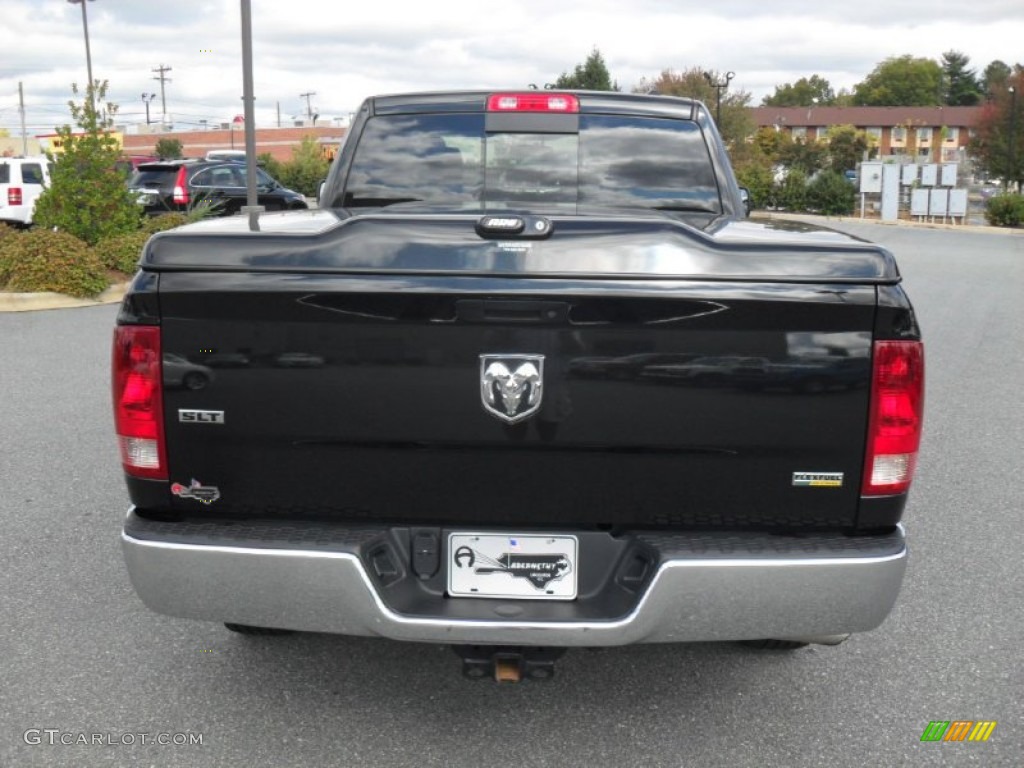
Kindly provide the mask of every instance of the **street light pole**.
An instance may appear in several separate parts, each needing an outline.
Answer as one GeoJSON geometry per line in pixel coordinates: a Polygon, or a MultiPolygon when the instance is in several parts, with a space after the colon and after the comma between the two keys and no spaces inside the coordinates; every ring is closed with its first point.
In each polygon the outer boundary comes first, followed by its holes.
{"type": "Polygon", "coordinates": [[[259,214],[265,209],[258,204],[255,133],[253,57],[252,52],[252,23],[251,0],[240,0],[242,49],[244,124],[247,176],[247,205],[242,208],[242,212],[248,214],[250,231],[259,231],[259,214]]]}
{"type": "Polygon", "coordinates": [[[67,0],[67,2],[73,5],[81,5],[82,17],[87,63],[88,83],[87,94],[94,113],[96,112],[95,104],[95,100],[93,96],[93,78],[91,62],[91,56],[86,7],[86,0],[67,0]]]}
{"type": "Polygon", "coordinates": [[[151,124],[150,115],[150,102],[155,98],[155,94],[149,94],[143,93],[141,97],[145,104],[146,112],[146,122],[147,126],[151,124]]]}
{"type": "Polygon", "coordinates": [[[705,78],[711,87],[716,88],[716,123],[721,131],[721,117],[720,112],[722,92],[728,89],[730,81],[735,77],[735,73],[730,71],[726,73],[724,81],[716,81],[708,71],[703,73],[705,78]]]}

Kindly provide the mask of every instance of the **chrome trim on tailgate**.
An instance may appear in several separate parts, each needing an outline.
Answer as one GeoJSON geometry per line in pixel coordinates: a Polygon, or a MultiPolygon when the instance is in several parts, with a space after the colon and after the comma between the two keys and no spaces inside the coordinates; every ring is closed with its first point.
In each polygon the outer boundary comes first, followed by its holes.
{"type": "Polygon", "coordinates": [[[395,613],[384,604],[357,555],[340,552],[188,544],[138,539],[123,531],[122,543],[131,581],[146,606],[172,616],[310,631],[386,637],[398,640],[444,643],[574,646],[606,646],[650,642],[712,641],[841,634],[874,629],[886,618],[896,598],[906,566],[907,549],[878,556],[735,559],[706,559],[695,555],[664,560],[635,610],[621,619],[605,621],[554,622],[419,618],[395,613]]]}

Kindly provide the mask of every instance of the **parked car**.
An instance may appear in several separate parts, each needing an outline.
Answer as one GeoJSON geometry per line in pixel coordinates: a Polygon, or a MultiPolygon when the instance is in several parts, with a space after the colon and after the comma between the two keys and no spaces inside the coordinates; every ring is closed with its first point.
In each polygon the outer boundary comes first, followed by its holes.
{"type": "MultiPolygon", "coordinates": [[[[127,183],[129,188],[137,194],[138,203],[151,215],[188,210],[200,202],[207,201],[214,207],[216,215],[231,215],[239,212],[247,201],[247,166],[236,161],[212,161],[191,159],[157,161],[140,165],[127,183]]],[[[261,169],[257,169],[258,204],[270,211],[305,209],[309,206],[301,194],[286,188],[261,169]]]]}
{"type": "Polygon", "coordinates": [[[115,168],[124,174],[125,178],[130,178],[140,165],[159,161],[160,158],[150,155],[145,156],[124,156],[115,163],[115,168]]]}
{"type": "Polygon", "coordinates": [[[50,173],[52,165],[45,156],[36,157],[8,157],[0,158],[0,222],[24,227],[32,224],[33,214],[37,199],[50,183],[50,173]]]}
{"type": "Polygon", "coordinates": [[[246,152],[243,150],[211,150],[206,153],[205,159],[211,161],[221,161],[246,162],[246,152]]]}

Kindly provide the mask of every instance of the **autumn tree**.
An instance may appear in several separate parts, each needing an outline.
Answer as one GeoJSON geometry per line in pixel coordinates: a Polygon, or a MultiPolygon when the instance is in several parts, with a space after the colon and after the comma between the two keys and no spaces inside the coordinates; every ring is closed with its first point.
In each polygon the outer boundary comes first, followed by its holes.
{"type": "Polygon", "coordinates": [[[931,106],[941,103],[943,94],[942,83],[943,71],[939,64],[931,59],[906,55],[898,57],[891,57],[878,64],[868,76],[854,87],[854,104],[858,106],[931,106]]]}
{"type": "Polygon", "coordinates": [[[599,50],[595,46],[583,64],[577,64],[572,73],[563,72],[555,81],[554,87],[561,89],[573,89],[603,91],[620,91],[618,84],[612,80],[604,59],[599,50]]]}
{"type": "Polygon", "coordinates": [[[997,86],[992,99],[984,105],[969,146],[972,156],[992,175],[1019,186],[1024,180],[1024,80],[1024,68],[1018,66],[1013,73],[1007,77],[1002,87],[997,86]]]}
{"type": "Polygon", "coordinates": [[[816,74],[808,78],[801,78],[794,83],[787,83],[775,87],[775,93],[762,99],[762,106],[789,107],[805,106],[809,107],[814,105],[829,106],[835,104],[836,94],[828,80],[816,74]]]}
{"type": "Polygon", "coordinates": [[[973,106],[981,100],[981,88],[974,70],[969,68],[970,59],[967,55],[955,50],[949,50],[942,55],[943,87],[943,104],[953,106],[973,106]]]}
{"type": "MultiPolygon", "coordinates": [[[[634,92],[676,96],[696,99],[706,104],[713,118],[717,107],[717,92],[712,82],[724,82],[722,73],[692,67],[679,72],[669,69],[663,70],[659,76],[651,81],[644,77],[635,88],[634,92]]],[[[751,99],[750,92],[738,89],[723,90],[721,97],[721,120],[717,128],[731,151],[743,151],[741,146],[754,131],[755,126],[748,109],[751,99]]]]}

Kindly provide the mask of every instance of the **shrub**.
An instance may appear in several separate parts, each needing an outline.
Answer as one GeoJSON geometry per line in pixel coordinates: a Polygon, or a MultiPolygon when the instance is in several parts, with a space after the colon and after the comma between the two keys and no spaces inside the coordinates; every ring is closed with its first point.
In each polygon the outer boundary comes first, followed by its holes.
{"type": "Polygon", "coordinates": [[[781,184],[776,187],[775,196],[779,206],[788,210],[796,212],[805,210],[807,206],[807,176],[798,169],[790,169],[781,184]]]}
{"type": "Polygon", "coordinates": [[[108,284],[104,267],[99,258],[85,242],[67,233],[36,228],[5,237],[0,245],[0,281],[8,290],[20,292],[56,292],[78,297],[92,297],[103,291],[108,284]]]}
{"type": "Polygon", "coordinates": [[[16,234],[18,231],[18,229],[12,226],[10,226],[4,223],[0,222],[0,243],[2,243],[5,237],[16,234]]]}
{"type": "Polygon", "coordinates": [[[987,202],[985,214],[986,219],[991,225],[998,226],[1016,227],[1024,225],[1024,195],[1018,194],[1002,194],[991,197],[987,202]]]}
{"type": "Polygon", "coordinates": [[[272,177],[279,181],[281,180],[284,164],[274,158],[272,154],[268,152],[264,152],[257,156],[258,164],[272,177]]]}
{"type": "Polygon", "coordinates": [[[181,141],[177,139],[165,137],[158,140],[155,145],[154,151],[157,156],[162,159],[177,159],[182,158],[183,146],[181,141]]]}
{"type": "Polygon", "coordinates": [[[142,230],[113,236],[100,241],[94,249],[103,264],[107,268],[131,275],[135,273],[142,249],[151,234],[142,230]]]}
{"type": "Polygon", "coordinates": [[[317,195],[319,184],[327,175],[331,163],[322,156],[320,147],[316,139],[307,135],[302,140],[300,144],[293,148],[293,159],[289,162],[282,165],[277,180],[285,186],[306,196],[313,197],[317,195]]]}
{"type": "Polygon", "coordinates": [[[174,212],[150,217],[145,220],[142,225],[141,231],[149,235],[168,230],[189,223],[190,221],[189,217],[183,213],[174,212]]]}
{"type": "Polygon", "coordinates": [[[750,164],[736,171],[738,183],[742,186],[747,188],[750,194],[752,208],[763,209],[772,203],[772,195],[773,175],[771,169],[762,165],[750,164]]]}
{"type": "Polygon", "coordinates": [[[809,207],[823,214],[830,215],[847,215],[853,212],[856,199],[856,191],[853,185],[842,175],[833,171],[827,171],[819,174],[809,185],[807,189],[807,203],[809,207]]]}
{"type": "Polygon", "coordinates": [[[55,228],[69,233],[92,245],[104,237],[137,230],[142,212],[116,166],[121,154],[112,132],[117,106],[108,102],[102,118],[96,107],[106,96],[106,82],[88,86],[82,106],[69,101],[72,116],[81,130],[75,133],[69,125],[57,129],[64,151],[56,157],[51,176],[51,184],[38,198],[34,214],[35,223],[44,228],[55,228]]]}

